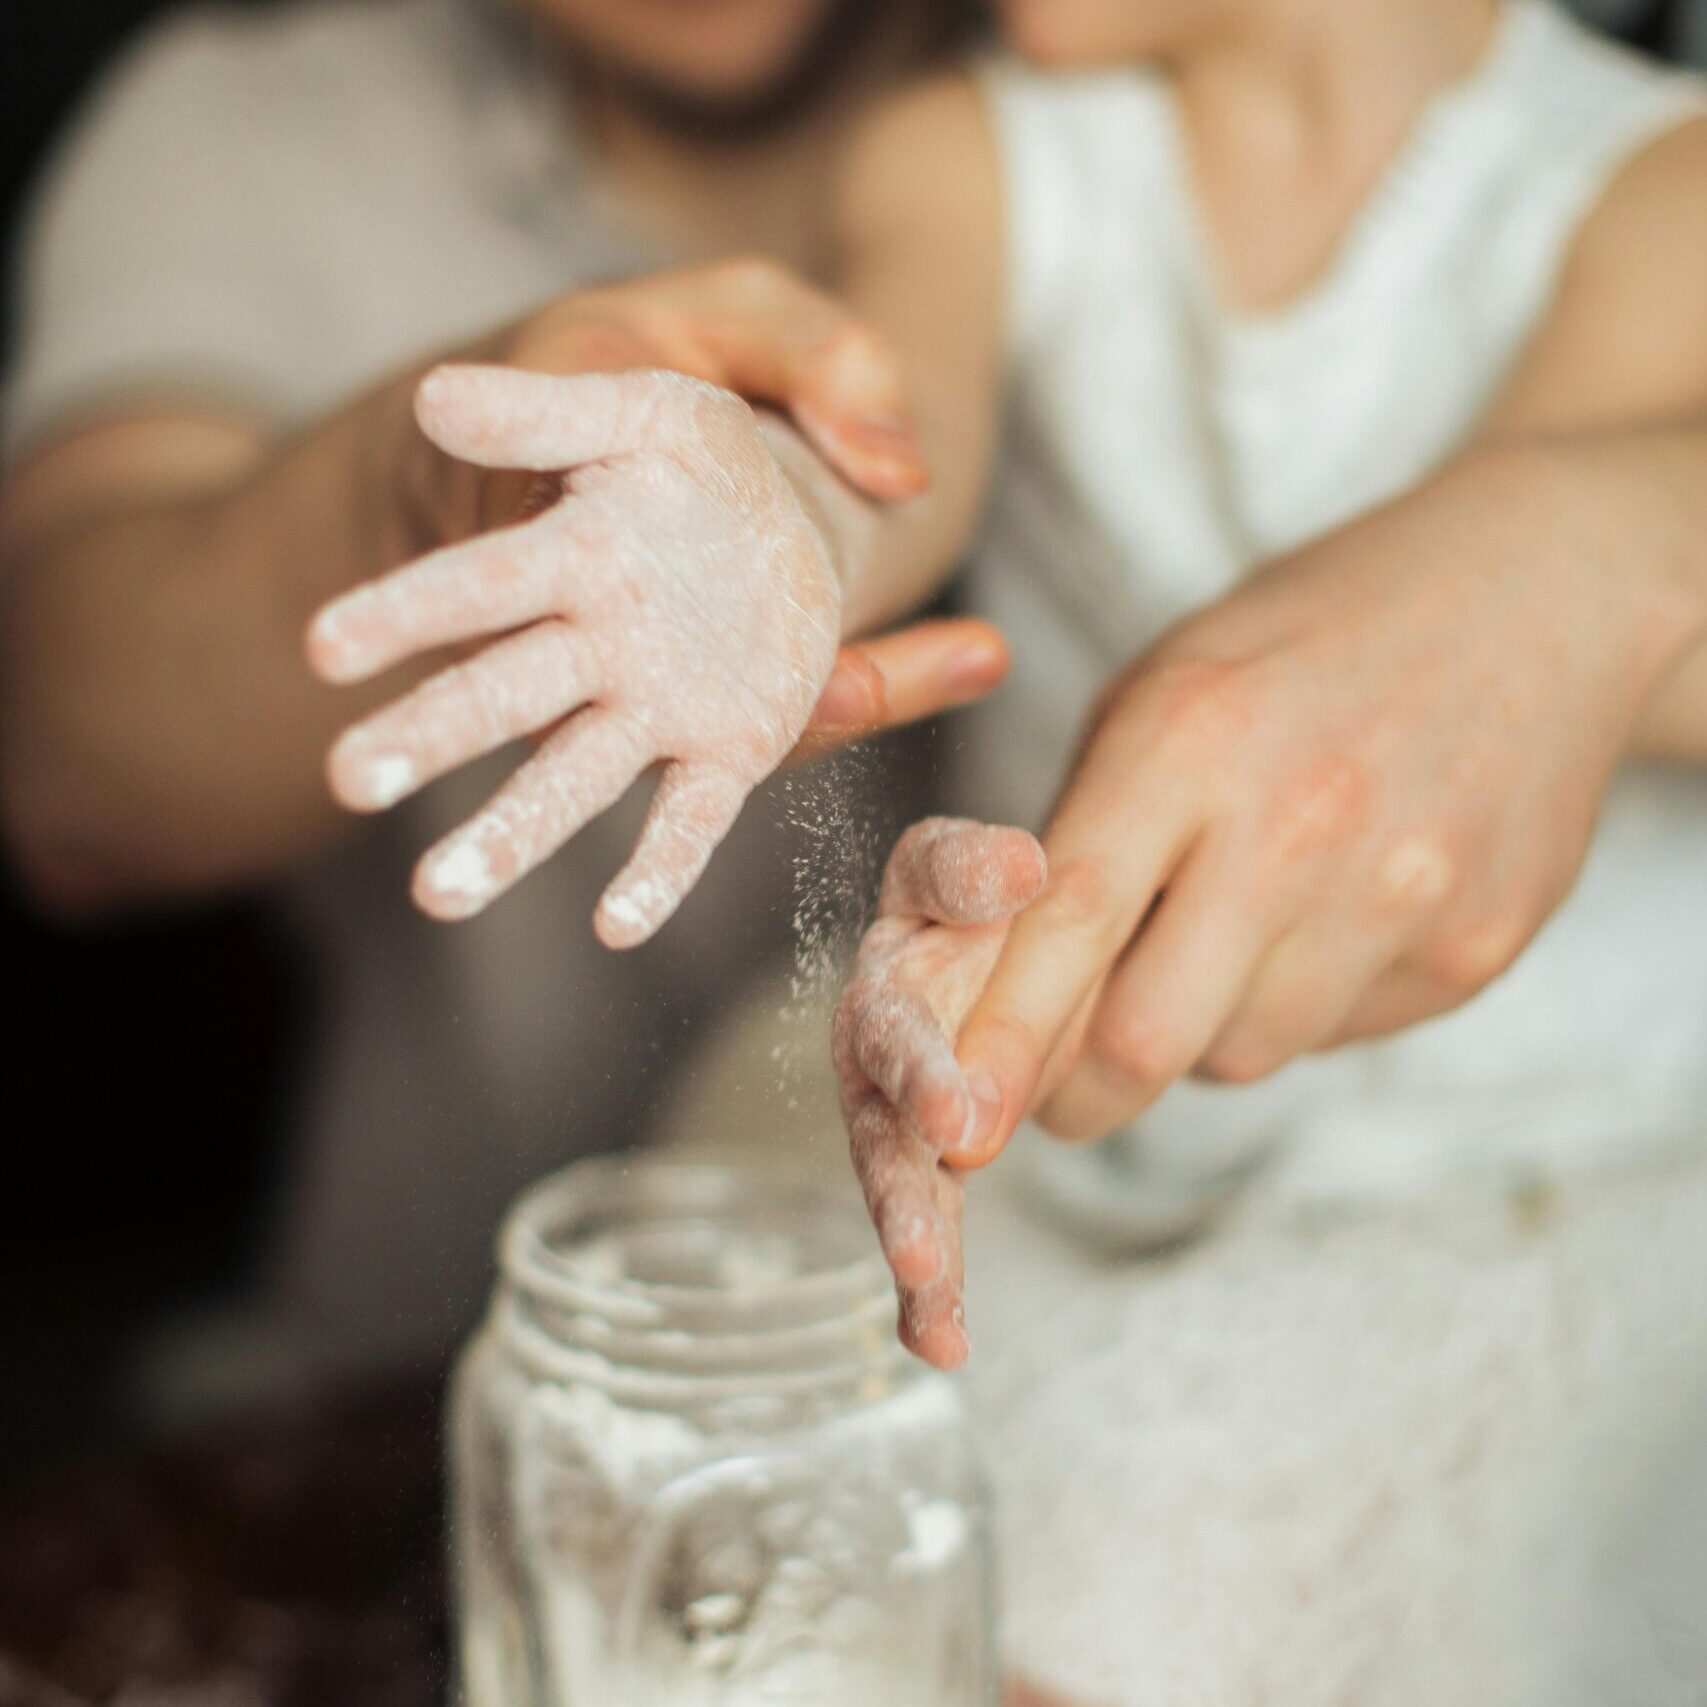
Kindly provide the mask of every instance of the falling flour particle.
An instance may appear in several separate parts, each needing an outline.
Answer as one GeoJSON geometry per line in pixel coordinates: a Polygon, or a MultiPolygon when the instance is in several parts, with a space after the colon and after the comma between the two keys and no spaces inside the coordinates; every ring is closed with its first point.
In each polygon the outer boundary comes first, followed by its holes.
{"type": "Polygon", "coordinates": [[[790,1111],[795,1111],[807,1050],[824,1048],[825,1012],[841,987],[875,890],[882,850],[889,838],[873,799],[874,763],[869,753],[855,746],[801,773],[783,779],[783,818],[798,840],[792,860],[794,965],[789,982],[789,996],[779,1015],[786,1032],[773,1051],[790,1111]]]}

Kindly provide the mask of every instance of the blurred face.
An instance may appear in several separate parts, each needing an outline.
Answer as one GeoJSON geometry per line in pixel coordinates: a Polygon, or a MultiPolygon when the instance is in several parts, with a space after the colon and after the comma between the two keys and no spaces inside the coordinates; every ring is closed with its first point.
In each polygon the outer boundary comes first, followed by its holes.
{"type": "Polygon", "coordinates": [[[712,116],[724,110],[734,117],[776,101],[866,14],[881,10],[875,0],[525,0],[531,9],[590,63],[661,102],[712,116]]]}
{"type": "Polygon", "coordinates": [[[1047,65],[1072,66],[1130,63],[1168,54],[1201,38],[1230,9],[1227,0],[994,0],[1007,40],[1025,56],[1047,65]]]}

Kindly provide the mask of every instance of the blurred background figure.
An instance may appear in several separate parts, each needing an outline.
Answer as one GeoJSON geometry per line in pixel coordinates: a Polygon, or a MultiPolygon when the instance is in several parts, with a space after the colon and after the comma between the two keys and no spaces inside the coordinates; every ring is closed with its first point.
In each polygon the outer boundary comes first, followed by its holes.
{"type": "MultiPolygon", "coordinates": [[[[826,178],[842,130],[867,102],[959,39],[955,0],[730,0],[689,8],[656,0],[337,0],[169,13],[129,39],[58,144],[20,222],[4,446],[10,523],[4,762],[6,836],[26,902],[82,922],[253,894],[264,904],[127,932],[122,950],[11,916],[8,929],[34,968],[15,979],[21,1077],[6,1100],[33,1147],[62,1163],[58,1188],[10,1205],[48,1251],[69,1234],[123,1256],[124,1302],[90,1276],[91,1353],[71,1380],[87,1394],[98,1340],[116,1340],[161,1289],[242,1272],[238,1305],[152,1344],[153,1401],[178,1411],[356,1369],[441,1359],[480,1302],[497,1212],[522,1184],[575,1154],[624,1142],[660,1079],[657,1069],[739,966],[781,945],[790,911],[787,851],[761,805],[694,905],[656,948],[621,959],[597,948],[586,925],[595,898],[634,836],[630,811],[485,919],[450,931],[419,918],[406,896],[411,862],[493,785],[489,768],[378,821],[348,819],[329,802],[322,757],[351,708],[302,669],[301,630],[330,540],[314,537],[315,494],[280,510],[270,557],[252,536],[184,561],[183,540],[291,434],[309,435],[354,393],[595,281],[694,256],[771,253],[809,275],[824,273],[826,178]]],[[[87,6],[75,14],[92,37],[140,9],[87,6]]],[[[13,192],[40,135],[10,143],[13,192]]],[[[57,1433],[58,1405],[47,1391],[32,1412],[57,1433]]]]}

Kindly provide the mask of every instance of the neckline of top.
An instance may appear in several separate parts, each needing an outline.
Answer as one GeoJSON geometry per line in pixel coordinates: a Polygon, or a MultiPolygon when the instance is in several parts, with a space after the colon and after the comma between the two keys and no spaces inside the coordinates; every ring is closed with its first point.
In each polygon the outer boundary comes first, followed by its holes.
{"type": "Polygon", "coordinates": [[[1337,316],[1340,299],[1382,250],[1390,232],[1405,224],[1403,210],[1416,202],[1431,175],[1443,164],[1465,157],[1455,139],[1487,109],[1489,93],[1504,84],[1510,68],[1526,55],[1543,20],[1546,0],[1503,0],[1500,16],[1482,53],[1468,70],[1429,97],[1390,160],[1310,281],[1279,303],[1261,307],[1241,307],[1225,290],[1204,213],[1195,192],[1189,142],[1177,100],[1164,83],[1159,89],[1166,169],[1161,175],[1167,211],[1191,290],[1205,319],[1223,337],[1257,345],[1288,340],[1302,328],[1337,316]]]}

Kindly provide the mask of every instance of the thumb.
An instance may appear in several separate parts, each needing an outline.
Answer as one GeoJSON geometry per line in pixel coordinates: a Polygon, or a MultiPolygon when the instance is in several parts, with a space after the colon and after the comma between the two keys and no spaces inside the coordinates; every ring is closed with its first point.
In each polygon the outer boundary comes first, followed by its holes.
{"type": "Polygon", "coordinates": [[[880,916],[918,916],[935,923],[970,926],[995,923],[1015,916],[1034,900],[1046,881],[1046,858],[1036,838],[1022,829],[987,825],[973,820],[936,816],[912,826],[898,842],[887,864],[879,906],[880,916]]]}

